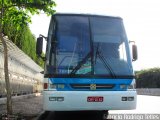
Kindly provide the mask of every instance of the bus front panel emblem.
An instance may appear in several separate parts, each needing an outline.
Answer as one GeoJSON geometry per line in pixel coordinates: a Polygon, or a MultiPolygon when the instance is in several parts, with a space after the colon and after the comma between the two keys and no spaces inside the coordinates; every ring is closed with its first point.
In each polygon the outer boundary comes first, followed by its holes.
{"type": "Polygon", "coordinates": [[[96,84],[90,84],[90,90],[96,90],[96,84]]]}

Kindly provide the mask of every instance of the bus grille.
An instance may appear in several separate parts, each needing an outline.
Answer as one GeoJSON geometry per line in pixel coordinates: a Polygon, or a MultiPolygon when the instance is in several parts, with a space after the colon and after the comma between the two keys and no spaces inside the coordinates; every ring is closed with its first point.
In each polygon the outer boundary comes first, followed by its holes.
{"type": "Polygon", "coordinates": [[[115,85],[113,84],[70,84],[73,89],[86,89],[91,90],[93,86],[94,86],[94,87],[96,90],[101,89],[110,89],[114,88],[115,85]]]}

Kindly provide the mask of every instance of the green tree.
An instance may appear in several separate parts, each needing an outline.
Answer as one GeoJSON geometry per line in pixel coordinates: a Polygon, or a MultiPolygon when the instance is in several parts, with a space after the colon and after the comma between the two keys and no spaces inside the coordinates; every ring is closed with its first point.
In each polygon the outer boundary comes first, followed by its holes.
{"type": "MultiPolygon", "coordinates": [[[[54,1],[50,0],[0,0],[0,11],[1,9],[0,15],[1,13],[0,22],[0,39],[2,42],[4,49],[4,69],[6,86],[7,94],[7,110],[8,114],[12,114],[12,105],[11,94],[9,78],[8,71],[8,54],[6,42],[3,38],[5,29],[4,29],[5,27],[16,28],[14,31],[14,29],[12,29],[13,31],[12,32],[16,34],[17,32],[16,30],[22,30],[30,21],[31,23],[30,15],[39,14],[41,10],[42,11],[48,15],[50,15],[54,13],[55,12],[54,8],[56,4],[55,3],[54,1]]],[[[18,34],[16,37],[13,37],[13,35],[11,32],[7,34],[9,34],[10,38],[14,38],[13,41],[17,42],[17,40],[18,34]]],[[[19,43],[20,45],[22,44],[20,43],[19,43]]]]}

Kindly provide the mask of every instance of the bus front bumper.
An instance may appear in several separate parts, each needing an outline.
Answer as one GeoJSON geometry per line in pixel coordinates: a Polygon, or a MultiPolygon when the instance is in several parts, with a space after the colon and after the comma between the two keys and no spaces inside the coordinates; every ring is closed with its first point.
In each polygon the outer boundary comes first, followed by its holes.
{"type": "Polygon", "coordinates": [[[43,107],[45,111],[73,111],[90,110],[127,110],[136,109],[137,94],[136,91],[43,91],[43,107]],[[89,97],[94,97],[97,96],[103,97],[103,102],[88,102],[87,99],[89,97]],[[134,98],[132,100],[128,99],[130,98],[134,98]]]}

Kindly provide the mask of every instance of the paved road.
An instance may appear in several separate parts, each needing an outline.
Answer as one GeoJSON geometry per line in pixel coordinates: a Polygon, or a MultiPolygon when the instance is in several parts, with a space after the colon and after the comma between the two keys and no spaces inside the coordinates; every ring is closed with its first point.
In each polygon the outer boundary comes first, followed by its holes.
{"type": "MultiPolygon", "coordinates": [[[[124,117],[124,114],[160,114],[160,95],[159,97],[155,96],[148,96],[142,95],[138,95],[137,101],[138,99],[137,105],[137,109],[135,110],[121,110],[109,111],[110,116],[111,115],[113,114],[118,115],[122,114],[123,116],[121,117],[124,117]]],[[[53,112],[47,112],[49,113],[44,113],[46,114],[41,115],[39,120],[101,120],[102,116],[102,114],[95,112],[63,112],[59,113],[53,112]]],[[[157,120],[160,120],[160,115],[159,115],[157,120]]],[[[113,119],[112,120],[118,120],[115,118],[113,119]]],[[[106,120],[110,120],[111,119],[104,119],[106,120]]]]}
{"type": "Polygon", "coordinates": [[[137,109],[135,110],[120,110],[110,111],[111,114],[115,114],[128,113],[132,113],[137,114],[135,113],[140,114],[160,114],[160,96],[152,96],[142,95],[138,95],[137,100],[137,109]]]}

